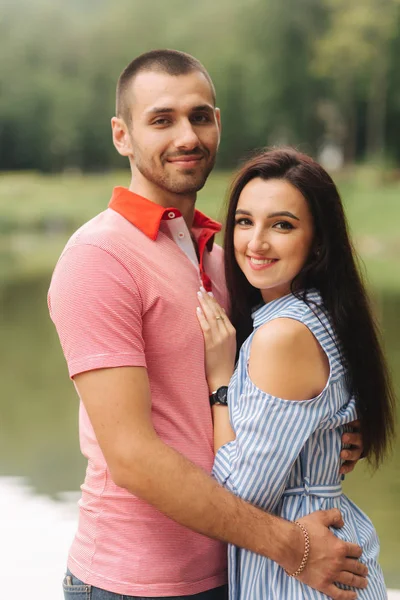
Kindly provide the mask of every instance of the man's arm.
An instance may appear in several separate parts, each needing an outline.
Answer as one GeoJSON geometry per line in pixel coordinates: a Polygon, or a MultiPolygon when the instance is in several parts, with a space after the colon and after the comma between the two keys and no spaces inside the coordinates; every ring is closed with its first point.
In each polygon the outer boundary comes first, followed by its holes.
{"type": "MultiPolygon", "coordinates": [[[[74,376],[79,394],[85,406],[114,482],[152,505],[177,522],[207,536],[231,543],[269,557],[290,572],[294,572],[301,562],[304,550],[303,533],[292,523],[268,514],[241,500],[223,488],[206,473],[161,440],[153,428],[151,417],[151,399],[147,371],[142,367],[123,367],[90,371],[74,376]]],[[[303,582],[323,592],[335,600],[349,600],[357,597],[355,593],[337,588],[333,582],[339,582],[357,587],[365,587],[367,581],[362,577],[368,570],[357,559],[362,553],[358,546],[338,540],[326,527],[343,525],[339,511],[333,510],[313,514],[301,520],[310,532],[311,550],[308,565],[300,578],[303,582]]]]}

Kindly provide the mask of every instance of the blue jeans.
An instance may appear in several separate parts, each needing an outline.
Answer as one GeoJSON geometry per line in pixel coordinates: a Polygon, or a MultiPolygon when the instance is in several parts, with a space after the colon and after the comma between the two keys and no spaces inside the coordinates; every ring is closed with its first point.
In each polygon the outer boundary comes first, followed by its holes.
{"type": "MultiPolygon", "coordinates": [[[[100,589],[94,586],[88,585],[78,579],[68,570],[67,571],[63,583],[64,596],[65,600],[162,600],[156,598],[129,596],[119,594],[100,589]]],[[[197,594],[188,596],[170,597],[163,597],[163,600],[227,600],[228,597],[227,586],[223,586],[218,588],[197,594]]]]}

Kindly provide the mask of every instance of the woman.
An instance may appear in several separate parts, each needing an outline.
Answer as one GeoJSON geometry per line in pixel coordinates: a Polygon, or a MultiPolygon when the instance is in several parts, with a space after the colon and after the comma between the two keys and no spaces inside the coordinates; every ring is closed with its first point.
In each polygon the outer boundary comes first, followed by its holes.
{"type": "MultiPolygon", "coordinates": [[[[341,491],[340,437],[348,424],[359,416],[366,457],[375,466],[379,465],[394,435],[394,398],[365,292],[356,267],[339,193],[329,175],[312,159],[291,149],[261,152],[242,167],[232,185],[228,209],[225,238],[226,279],[231,300],[231,323],[214,299],[203,291],[199,293],[198,317],[205,337],[207,374],[213,408],[215,451],[214,474],[220,482],[240,497],[264,509],[294,521],[313,511],[335,507],[341,510],[346,525],[334,533],[343,539],[358,543],[363,549],[362,561],[369,567],[368,587],[357,592],[360,599],[380,600],[386,598],[384,581],[378,562],[379,543],[371,521],[341,491]],[[235,329],[240,350],[236,369],[231,379],[235,357],[235,329]],[[228,384],[229,414],[223,395],[228,384]]],[[[237,600],[322,598],[326,596],[302,584],[297,578],[308,565],[308,532],[300,523],[305,539],[304,559],[296,572],[290,574],[268,559],[236,547],[229,547],[230,598],[237,600]]]]}

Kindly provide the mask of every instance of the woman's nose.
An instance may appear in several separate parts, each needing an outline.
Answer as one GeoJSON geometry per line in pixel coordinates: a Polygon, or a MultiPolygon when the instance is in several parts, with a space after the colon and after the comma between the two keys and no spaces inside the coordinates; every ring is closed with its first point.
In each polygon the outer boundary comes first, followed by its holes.
{"type": "Polygon", "coordinates": [[[264,237],[260,235],[254,235],[249,242],[248,245],[249,250],[250,250],[256,253],[257,252],[268,250],[269,246],[268,240],[264,237]]]}

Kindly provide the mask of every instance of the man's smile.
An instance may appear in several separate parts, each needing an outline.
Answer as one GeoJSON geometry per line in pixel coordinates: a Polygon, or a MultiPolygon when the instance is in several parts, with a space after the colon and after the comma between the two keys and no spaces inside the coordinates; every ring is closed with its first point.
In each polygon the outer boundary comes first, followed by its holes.
{"type": "Polygon", "coordinates": [[[172,158],[168,158],[167,161],[177,166],[181,166],[185,168],[192,168],[196,166],[203,160],[204,156],[202,155],[185,155],[180,157],[172,158]]]}
{"type": "Polygon", "coordinates": [[[199,150],[190,153],[182,154],[174,154],[168,155],[164,158],[165,162],[168,162],[178,166],[186,168],[186,169],[195,167],[199,165],[201,161],[205,158],[205,153],[199,150]]]}

